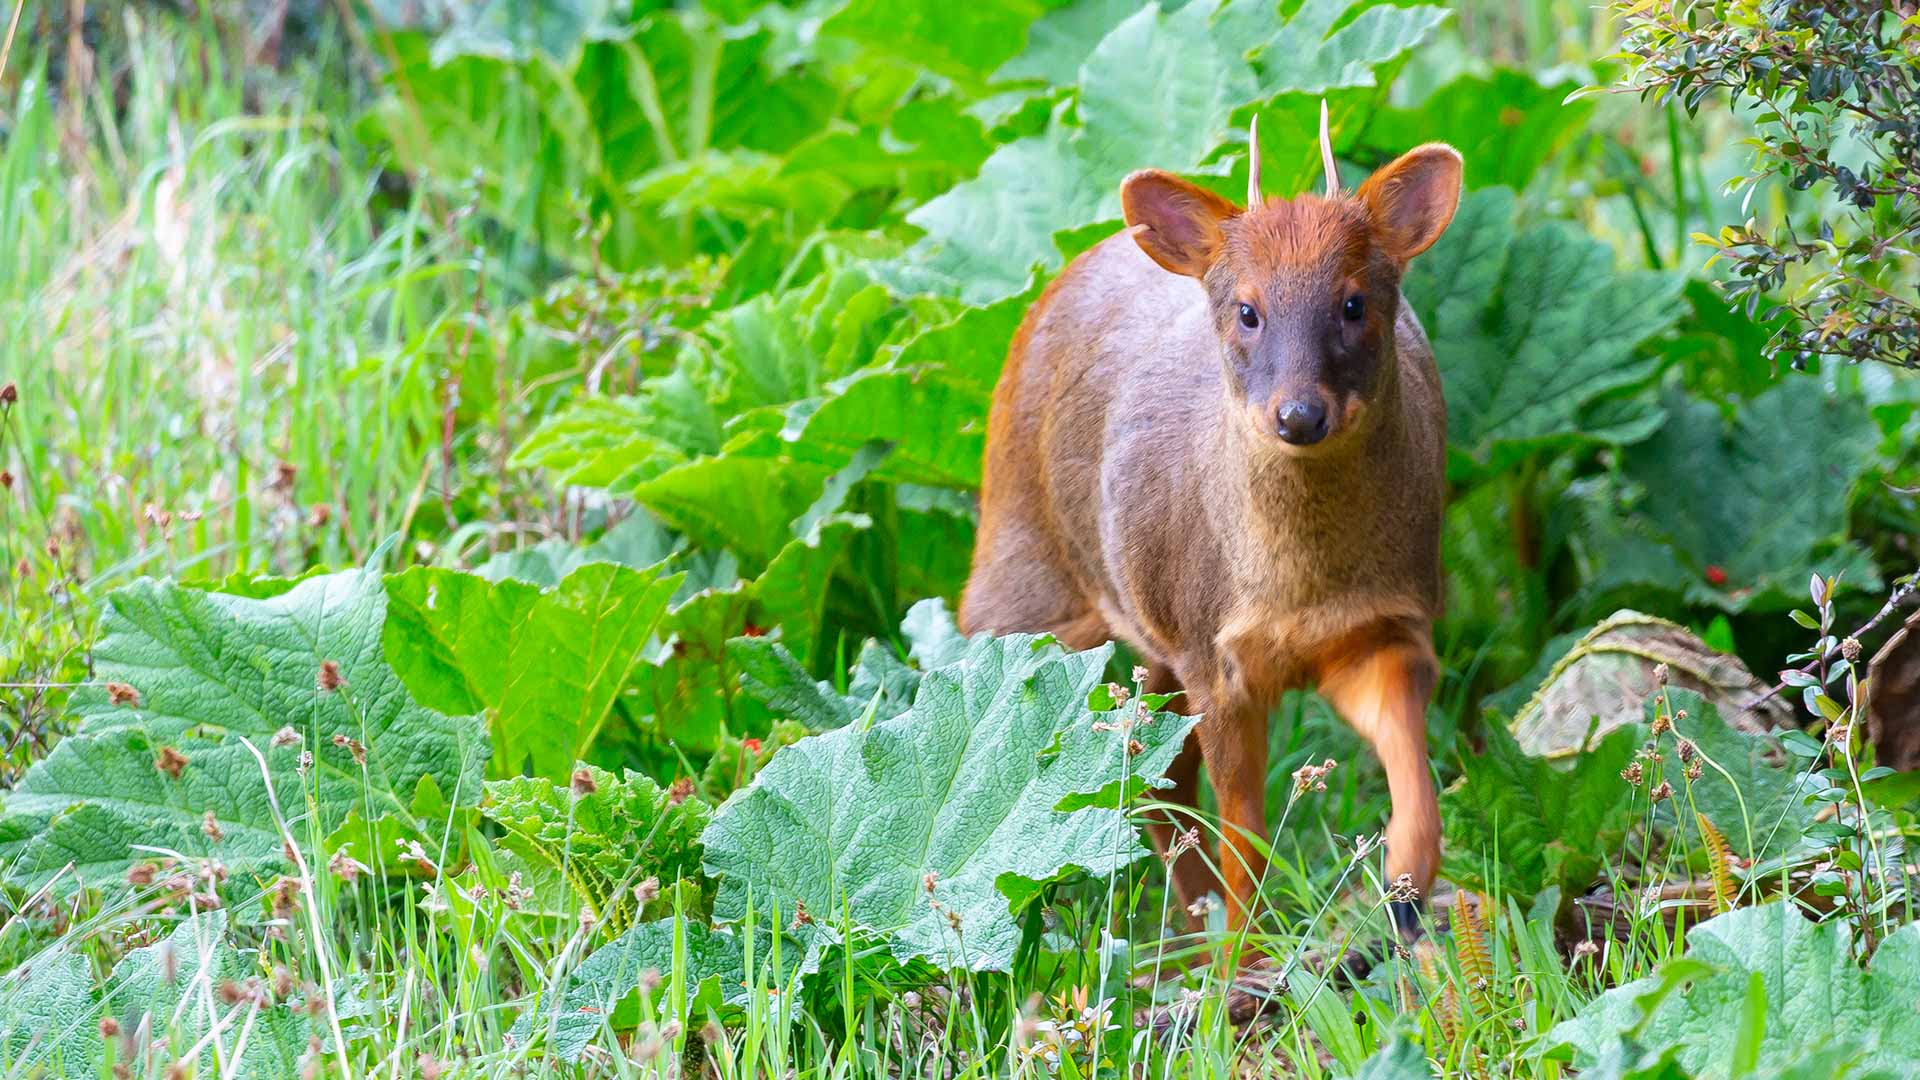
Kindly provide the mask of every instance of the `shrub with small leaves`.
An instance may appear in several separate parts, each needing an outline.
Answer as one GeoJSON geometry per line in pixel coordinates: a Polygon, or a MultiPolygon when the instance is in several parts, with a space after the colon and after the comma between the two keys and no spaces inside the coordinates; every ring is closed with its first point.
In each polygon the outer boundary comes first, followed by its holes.
{"type": "Polygon", "coordinates": [[[1731,179],[1730,191],[1747,193],[1746,206],[1766,206],[1752,196],[1768,180],[1831,197],[1814,220],[1752,218],[1694,238],[1717,249],[1711,262],[1726,261],[1725,294],[1751,316],[1761,313],[1769,293],[1779,299],[1763,316],[1787,315],[1767,346],[1770,357],[1788,356],[1796,368],[1821,355],[1920,369],[1920,303],[1913,246],[1920,229],[1920,89],[1920,17],[1912,6],[1871,0],[1744,0],[1712,5],[1656,0],[1616,4],[1624,23],[1625,88],[1654,101],[1675,101],[1693,115],[1718,90],[1727,90],[1731,108],[1748,113],[1755,135],[1751,174],[1731,179]]]}

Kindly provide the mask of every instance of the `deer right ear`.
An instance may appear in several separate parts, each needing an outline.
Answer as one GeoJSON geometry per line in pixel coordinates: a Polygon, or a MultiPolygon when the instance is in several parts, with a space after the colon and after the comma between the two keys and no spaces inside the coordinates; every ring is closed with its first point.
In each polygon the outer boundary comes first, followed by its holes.
{"type": "Polygon", "coordinates": [[[1230,201],[1161,170],[1142,170],[1129,175],[1120,187],[1124,218],[1137,244],[1154,261],[1169,272],[1199,278],[1203,276],[1219,252],[1223,239],[1221,224],[1240,212],[1230,201]]]}

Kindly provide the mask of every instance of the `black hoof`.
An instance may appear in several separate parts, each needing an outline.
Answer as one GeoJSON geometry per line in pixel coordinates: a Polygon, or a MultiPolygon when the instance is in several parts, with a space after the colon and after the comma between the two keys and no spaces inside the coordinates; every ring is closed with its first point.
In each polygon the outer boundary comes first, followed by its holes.
{"type": "Polygon", "coordinates": [[[1391,900],[1388,904],[1388,915],[1402,944],[1411,945],[1422,937],[1424,933],[1422,918],[1425,906],[1423,901],[1391,900]]]}

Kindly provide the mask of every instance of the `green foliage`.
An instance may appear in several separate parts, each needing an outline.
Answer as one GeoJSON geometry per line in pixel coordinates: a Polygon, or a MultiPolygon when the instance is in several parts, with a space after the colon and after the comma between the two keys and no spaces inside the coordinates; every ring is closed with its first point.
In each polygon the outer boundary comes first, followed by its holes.
{"type": "Polygon", "coordinates": [[[1842,538],[1850,493],[1871,462],[1875,435],[1860,401],[1825,394],[1798,380],[1778,385],[1727,412],[1712,402],[1690,398],[1671,387],[1662,398],[1667,422],[1649,438],[1623,452],[1621,484],[1595,485],[1580,508],[1584,529],[1574,543],[1591,566],[1590,589],[1596,592],[1648,584],[1701,605],[1737,611],[1753,605],[1779,611],[1797,594],[1810,566],[1831,574],[1845,570],[1850,582],[1873,589],[1879,584],[1870,559],[1842,538]]]}
{"type": "Polygon", "coordinates": [[[637,910],[632,888],[650,877],[665,883],[698,876],[700,865],[699,837],[708,822],[709,808],[698,798],[676,800],[649,777],[628,769],[622,776],[583,765],[565,786],[532,776],[487,782],[481,813],[504,829],[501,845],[526,864],[563,878],[595,918],[618,928],[633,920],[637,910]]]}
{"type": "MultiPolygon", "coordinates": [[[[1219,172],[1214,157],[1244,107],[1297,94],[1274,108],[1278,117],[1301,115],[1309,96],[1335,89],[1374,87],[1374,70],[1418,43],[1445,16],[1441,8],[1392,6],[1347,0],[1307,0],[1278,18],[1271,0],[1235,0],[1223,5],[1190,4],[1170,13],[1149,3],[1106,33],[1085,57],[1070,93],[1073,109],[1056,109],[1043,131],[1003,144],[982,164],[979,174],[911,212],[907,220],[927,233],[898,271],[902,281],[982,305],[1024,290],[1035,268],[1050,272],[1061,264],[1056,235],[1118,216],[1118,184],[1130,170],[1151,166],[1179,172],[1219,172]]],[[[1315,159],[1309,142],[1297,142],[1268,159],[1278,164],[1315,159]]]]}
{"type": "Polygon", "coordinates": [[[697,1020],[724,1005],[737,1007],[746,1003],[753,991],[746,983],[746,961],[742,941],[732,932],[672,918],[638,924],[593,952],[572,971],[556,1000],[535,1002],[515,1023],[509,1034],[519,1046],[530,1045],[536,1033],[543,1037],[545,1048],[563,1061],[576,1061],[602,1029],[632,1029],[644,1005],[657,1008],[671,992],[684,1002],[682,1013],[697,1020]],[[679,985],[662,986],[669,977],[679,985]],[[651,991],[642,988],[643,982],[654,984],[651,991]]]}
{"type": "Polygon", "coordinates": [[[1747,108],[1753,117],[1752,160],[1747,175],[1733,178],[1729,188],[1753,194],[1773,185],[1832,193],[1840,212],[1823,208],[1811,222],[1769,214],[1694,236],[1729,264],[1723,291],[1752,318],[1772,293],[1784,289],[1779,309],[1790,316],[1767,342],[1769,356],[1791,355],[1796,368],[1825,355],[1920,369],[1920,295],[1914,288],[1912,240],[1920,231],[1920,122],[1909,107],[1920,78],[1920,61],[1910,47],[1913,16],[1868,0],[1814,4],[1796,0],[1717,6],[1703,19],[1691,4],[1662,8],[1623,4],[1625,87],[1652,101],[1674,101],[1693,115],[1715,90],[1727,90],[1730,108],[1747,108]]]}
{"type": "Polygon", "coordinates": [[[1157,780],[1177,753],[1196,719],[1162,713],[1130,723],[1131,709],[1095,714],[1088,704],[1112,649],[1066,654],[1029,635],[976,639],[959,659],[924,675],[911,709],[893,719],[841,728],[790,746],[716,814],[704,837],[707,872],[720,878],[716,920],[745,918],[748,903],[809,919],[797,929],[811,960],[847,926],[881,935],[898,961],[922,958],[948,969],[1005,970],[1021,937],[1019,916],[1047,885],[1076,869],[1097,876],[1118,872],[1145,852],[1118,807],[1135,784],[1157,780]]]}
{"type": "Polygon", "coordinates": [[[1620,774],[1634,757],[1639,733],[1629,728],[1612,732],[1564,763],[1527,755],[1501,724],[1485,728],[1486,751],[1463,762],[1463,780],[1442,795],[1444,873],[1462,886],[1484,892],[1497,891],[1525,902],[1554,887],[1565,898],[1582,894],[1618,856],[1628,832],[1638,819],[1630,788],[1620,774]]]}
{"type": "Polygon", "coordinates": [[[564,780],[574,761],[587,753],[641,663],[682,577],[603,562],[581,565],[550,589],[511,579],[490,582],[477,575],[417,567],[393,578],[387,586],[392,608],[383,636],[411,693],[424,704],[450,712],[487,712],[494,745],[492,770],[498,775],[516,775],[525,769],[537,776],[564,780]]]}
{"type": "Polygon", "coordinates": [[[285,592],[261,600],[141,580],[112,594],[95,658],[99,680],[72,696],[79,727],[19,781],[4,805],[25,838],[7,852],[6,880],[31,887],[54,881],[60,891],[123,880],[130,865],[146,858],[134,846],[221,860],[233,872],[264,875],[283,866],[283,827],[303,838],[335,832],[353,815],[399,822],[417,835],[437,835],[442,822],[418,819],[416,805],[478,803],[489,742],[476,717],[444,714],[416,705],[385,658],[381,633],[388,602],[377,568],[310,578],[285,592]],[[297,770],[296,757],[312,753],[311,770],[297,770]],[[323,688],[329,664],[338,677],[335,689],[323,688]],[[268,774],[278,798],[279,820],[268,796],[268,774]],[[209,834],[208,814],[223,835],[209,834]],[[284,728],[295,738],[275,740],[284,728]]]}
{"type": "Polygon", "coordinates": [[[13,1068],[29,1071],[38,1069],[53,1077],[98,1076],[104,1047],[98,1035],[92,973],[85,957],[63,948],[55,948],[0,976],[0,1056],[13,1068]]]}
{"type": "Polygon", "coordinates": [[[1658,367],[1657,359],[1636,355],[1635,346],[1669,326],[1677,313],[1673,302],[1683,281],[1676,275],[1650,272],[1617,273],[1612,250],[1563,223],[1552,222],[1518,230],[1512,192],[1494,188],[1467,196],[1446,235],[1410,267],[1403,288],[1424,322],[1441,362],[1455,472],[1477,467],[1497,470],[1542,447],[1591,440],[1626,443],[1645,437],[1660,421],[1656,411],[1641,409],[1604,413],[1596,410],[1603,397],[1645,383],[1658,367]]]}
{"type": "Polygon", "coordinates": [[[100,1075],[106,1051],[116,1043],[102,1038],[100,1020],[110,1017],[122,1032],[151,1032],[165,1052],[190,1062],[186,1075],[216,1076],[223,1067],[248,1077],[300,1077],[312,1020],[292,1002],[271,1000],[253,950],[237,948],[229,938],[227,912],[213,911],[188,915],[164,940],[129,951],[96,993],[88,963],[80,955],[57,949],[0,978],[0,1041],[8,1067],[39,1076],[80,1079],[100,1075]],[[238,987],[249,978],[247,993],[238,1000],[216,997],[222,987],[238,987]],[[208,1037],[219,1039],[217,1052],[201,1042],[208,1037]],[[232,1034],[245,1026],[244,1046],[232,1034]],[[199,1048],[192,1058],[185,1057],[188,1048],[199,1048]]]}
{"type": "Polygon", "coordinates": [[[1661,971],[1602,993],[1575,1018],[1552,1029],[1545,1047],[1572,1047],[1574,1064],[1584,1069],[1609,1056],[1637,1055],[1640,1048],[1668,1053],[1692,1075],[1743,1075],[1756,1066],[1777,1073],[1797,1065],[1824,1075],[1899,1075],[1920,1067],[1920,1015],[1912,1006],[1912,990],[1920,976],[1920,925],[1910,925],[1880,944],[1864,972],[1856,959],[1854,935],[1846,921],[1811,922],[1790,904],[1780,902],[1725,913],[1690,930],[1686,958],[1672,961],[1661,971]]]}

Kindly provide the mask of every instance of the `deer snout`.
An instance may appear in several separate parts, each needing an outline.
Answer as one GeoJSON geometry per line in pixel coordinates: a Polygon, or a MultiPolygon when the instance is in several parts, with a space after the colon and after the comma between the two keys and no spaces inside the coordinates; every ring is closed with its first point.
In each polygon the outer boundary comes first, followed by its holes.
{"type": "Polygon", "coordinates": [[[1275,431],[1282,440],[1297,447],[1316,444],[1326,437],[1330,429],[1329,412],[1326,402],[1318,394],[1308,394],[1283,400],[1275,410],[1275,431]]]}

